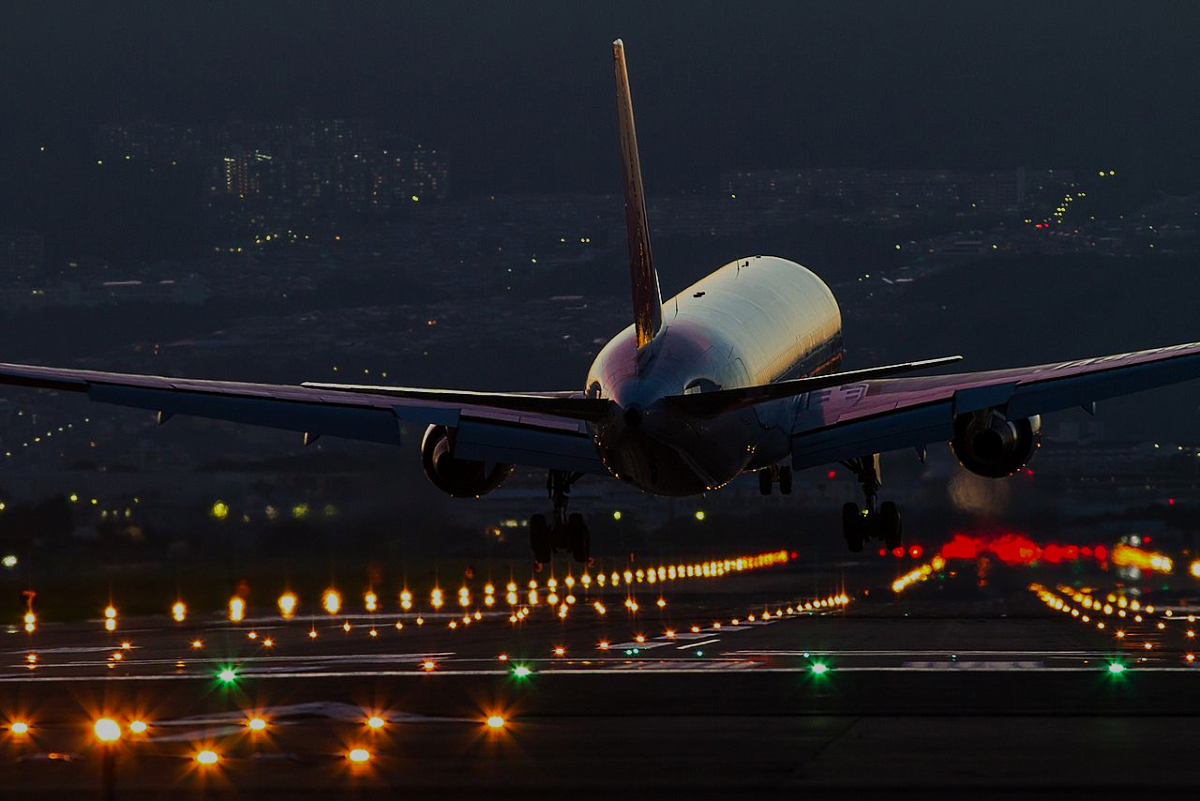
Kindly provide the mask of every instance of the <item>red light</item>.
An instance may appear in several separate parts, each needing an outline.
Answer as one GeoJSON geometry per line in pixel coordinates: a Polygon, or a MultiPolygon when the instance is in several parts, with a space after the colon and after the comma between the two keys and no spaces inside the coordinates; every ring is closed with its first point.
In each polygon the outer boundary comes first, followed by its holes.
{"type": "Polygon", "coordinates": [[[887,553],[886,548],[881,547],[879,550],[879,556],[884,557],[887,553]]]}
{"type": "Polygon", "coordinates": [[[1025,475],[1031,477],[1034,475],[1034,470],[1032,469],[1027,468],[1025,471],[1025,475]]]}
{"type": "Polygon", "coordinates": [[[836,471],[830,470],[827,474],[827,479],[834,479],[836,476],[836,471]]]}
{"type": "Polygon", "coordinates": [[[1144,544],[1150,544],[1152,540],[1151,536],[1143,536],[1142,540],[1144,544]]]}
{"type": "Polygon", "coordinates": [[[1082,556],[1087,557],[1091,556],[1093,552],[1092,548],[1089,546],[1084,546],[1080,548],[1080,552],[1082,556]]]}
{"type": "Polygon", "coordinates": [[[1174,505],[1176,499],[1172,498],[1168,498],[1167,502],[1169,506],[1170,505],[1174,505]]]}
{"type": "Polygon", "coordinates": [[[1107,550],[1105,546],[1101,545],[1096,545],[1093,551],[1094,555],[1097,560],[1102,561],[1106,560],[1107,556],[1107,550]]]}
{"type": "Polygon", "coordinates": [[[897,558],[902,558],[905,553],[903,547],[897,547],[892,550],[892,555],[897,558]]]}
{"type": "Polygon", "coordinates": [[[790,559],[794,560],[798,558],[798,552],[793,550],[790,554],[790,559]]]}
{"type": "Polygon", "coordinates": [[[955,534],[951,541],[942,547],[941,554],[944,558],[973,559],[977,556],[978,550],[977,543],[973,539],[961,534],[955,534]]]}
{"type": "Polygon", "coordinates": [[[909,554],[913,559],[917,559],[921,556],[923,552],[923,548],[919,545],[914,545],[909,548],[909,554]]]}

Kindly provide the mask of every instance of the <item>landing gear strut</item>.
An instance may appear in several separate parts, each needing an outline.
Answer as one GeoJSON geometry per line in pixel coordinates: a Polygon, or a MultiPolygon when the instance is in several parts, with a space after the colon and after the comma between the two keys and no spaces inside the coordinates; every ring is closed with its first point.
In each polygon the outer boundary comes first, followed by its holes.
{"type": "Polygon", "coordinates": [[[547,481],[547,491],[553,505],[549,521],[546,515],[538,514],[531,516],[529,524],[531,546],[539,568],[550,561],[555,550],[570,551],[576,562],[587,563],[590,558],[590,533],[582,515],[578,513],[567,513],[570,488],[583,474],[564,471],[550,470],[547,481]]]}
{"type": "Polygon", "coordinates": [[[842,462],[841,464],[853,472],[860,483],[864,496],[864,505],[861,511],[855,503],[847,503],[842,507],[843,533],[851,552],[862,552],[865,541],[872,538],[882,540],[889,550],[902,546],[902,523],[898,508],[894,502],[888,501],[877,503],[878,490],[881,485],[879,453],[842,462]]]}

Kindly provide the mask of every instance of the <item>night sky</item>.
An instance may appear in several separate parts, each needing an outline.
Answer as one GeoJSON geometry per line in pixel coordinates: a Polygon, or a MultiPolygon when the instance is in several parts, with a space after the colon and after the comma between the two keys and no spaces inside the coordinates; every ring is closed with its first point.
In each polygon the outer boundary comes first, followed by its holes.
{"type": "Polygon", "coordinates": [[[143,117],[182,122],[290,118],[303,108],[317,116],[373,117],[453,155],[455,185],[467,193],[526,191],[617,191],[617,146],[609,42],[618,35],[626,40],[647,181],[651,192],[712,186],[719,171],[744,167],[843,166],[1002,168],[1015,166],[1116,167],[1139,173],[1149,187],[1182,193],[1200,190],[1200,4],[1188,2],[778,2],[572,3],[568,2],[186,3],[7,3],[0,19],[0,170],[13,171],[39,143],[79,152],[95,123],[143,117]]]}

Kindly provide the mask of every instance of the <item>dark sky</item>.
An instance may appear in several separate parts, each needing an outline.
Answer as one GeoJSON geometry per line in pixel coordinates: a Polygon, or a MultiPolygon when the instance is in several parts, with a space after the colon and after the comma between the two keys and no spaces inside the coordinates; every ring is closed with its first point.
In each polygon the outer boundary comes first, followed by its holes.
{"type": "Polygon", "coordinates": [[[0,145],[10,167],[40,141],[67,148],[94,122],[143,116],[182,121],[291,117],[302,106],[316,114],[376,117],[454,154],[455,183],[473,192],[528,190],[617,190],[615,119],[609,41],[619,35],[626,41],[647,182],[652,192],[712,184],[722,169],[762,166],[1006,167],[1013,166],[1113,167],[1143,172],[1150,186],[1181,192],[1200,190],[1200,7],[1195,2],[839,2],[483,2],[171,2],[142,3],[8,2],[0,14],[0,145]]]}

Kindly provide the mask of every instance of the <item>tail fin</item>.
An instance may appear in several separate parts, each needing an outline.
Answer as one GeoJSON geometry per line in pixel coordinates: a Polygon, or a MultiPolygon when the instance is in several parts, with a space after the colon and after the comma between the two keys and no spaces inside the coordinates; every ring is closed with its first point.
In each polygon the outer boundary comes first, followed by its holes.
{"type": "Polygon", "coordinates": [[[654,269],[645,199],[629,84],[622,40],[613,41],[613,51],[619,125],[624,177],[625,209],[630,262],[633,308],[637,342],[639,348],[650,342],[660,330],[662,322],[661,295],[657,273],[654,269]]]}

